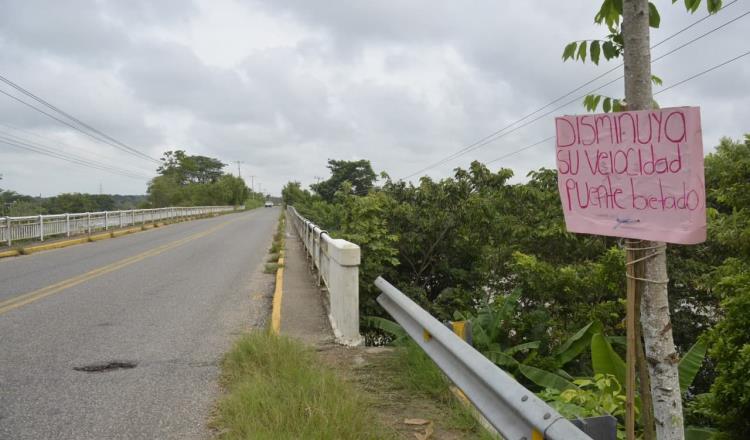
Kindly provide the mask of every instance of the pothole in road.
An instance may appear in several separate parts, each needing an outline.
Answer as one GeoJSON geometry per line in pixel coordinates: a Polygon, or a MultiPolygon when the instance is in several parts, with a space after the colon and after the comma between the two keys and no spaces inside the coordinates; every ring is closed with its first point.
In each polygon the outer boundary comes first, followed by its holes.
{"type": "Polygon", "coordinates": [[[91,364],[72,368],[75,370],[84,372],[93,373],[106,372],[121,369],[131,369],[136,367],[138,363],[126,361],[110,361],[112,362],[99,363],[91,364]]]}

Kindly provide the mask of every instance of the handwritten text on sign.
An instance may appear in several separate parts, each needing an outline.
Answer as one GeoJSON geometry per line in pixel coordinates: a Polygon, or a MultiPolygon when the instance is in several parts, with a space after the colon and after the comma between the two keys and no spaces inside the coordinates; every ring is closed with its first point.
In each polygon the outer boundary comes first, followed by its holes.
{"type": "Polygon", "coordinates": [[[567,229],[572,232],[691,244],[706,241],[705,193],[702,138],[699,107],[681,107],[655,110],[557,117],[556,122],[556,154],[559,188],[567,229]]]}

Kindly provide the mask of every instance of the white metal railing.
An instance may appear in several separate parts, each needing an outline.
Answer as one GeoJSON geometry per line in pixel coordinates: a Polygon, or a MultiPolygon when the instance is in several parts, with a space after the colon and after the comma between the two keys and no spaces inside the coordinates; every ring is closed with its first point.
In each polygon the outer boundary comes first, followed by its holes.
{"type": "Polygon", "coordinates": [[[137,225],[142,225],[162,220],[206,215],[231,211],[245,207],[221,206],[204,206],[200,207],[172,207],[118,211],[110,211],[87,213],[76,213],[15,217],[0,217],[0,245],[12,246],[13,242],[19,240],[35,240],[44,241],[46,237],[59,236],[71,236],[137,225]]]}
{"type": "Polygon", "coordinates": [[[359,331],[359,281],[360,247],[345,240],[331,238],[326,231],[322,229],[300,215],[293,206],[287,206],[287,216],[300,237],[310,262],[311,269],[317,273],[318,286],[325,284],[328,295],[328,317],[337,342],[341,344],[351,346],[360,345],[364,342],[359,331]]]}

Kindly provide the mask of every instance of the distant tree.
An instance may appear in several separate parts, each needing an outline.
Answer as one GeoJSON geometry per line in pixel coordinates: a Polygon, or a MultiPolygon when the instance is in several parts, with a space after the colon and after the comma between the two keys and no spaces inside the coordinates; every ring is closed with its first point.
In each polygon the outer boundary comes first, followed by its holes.
{"type": "Polygon", "coordinates": [[[358,194],[363,194],[373,187],[374,181],[378,178],[372,168],[369,160],[350,161],[329,159],[327,167],[331,170],[331,176],[329,179],[309,186],[327,202],[333,201],[335,193],[339,190],[344,182],[348,182],[351,186],[351,192],[358,194]]]}
{"type": "Polygon", "coordinates": [[[311,196],[310,192],[301,188],[301,183],[297,181],[289,182],[283,187],[282,192],[282,199],[285,204],[294,206],[294,205],[307,203],[311,196]]]}
{"type": "Polygon", "coordinates": [[[223,174],[223,169],[226,165],[217,159],[198,155],[191,156],[186,154],[184,150],[166,151],[161,159],[162,164],[156,171],[163,176],[169,176],[175,179],[179,185],[185,185],[191,183],[198,183],[203,184],[216,182],[223,174]]]}

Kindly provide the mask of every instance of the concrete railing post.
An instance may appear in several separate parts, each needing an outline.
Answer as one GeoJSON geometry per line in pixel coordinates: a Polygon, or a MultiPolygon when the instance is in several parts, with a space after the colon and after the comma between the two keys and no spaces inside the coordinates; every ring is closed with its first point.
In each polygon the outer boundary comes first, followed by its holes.
{"type": "Polygon", "coordinates": [[[107,231],[108,229],[108,211],[105,211],[104,214],[104,230],[107,231]]]}
{"type": "Polygon", "coordinates": [[[91,213],[89,212],[87,212],[87,234],[90,235],[92,230],[91,213]]]}
{"type": "Polygon", "coordinates": [[[12,222],[11,217],[7,217],[6,219],[7,233],[7,245],[9,248],[12,244],[12,222]]]}
{"type": "Polygon", "coordinates": [[[70,214],[68,213],[66,213],[66,236],[69,237],[71,236],[70,221],[70,214]]]}
{"type": "Polygon", "coordinates": [[[44,239],[44,229],[43,216],[41,215],[39,215],[39,237],[40,241],[43,241],[44,239]]]}
{"type": "Polygon", "coordinates": [[[360,247],[345,240],[331,239],[326,234],[319,238],[326,241],[325,249],[329,259],[327,281],[330,304],[331,323],[335,336],[341,344],[353,346],[362,344],[363,340],[359,332],[359,281],[360,247]]]}

